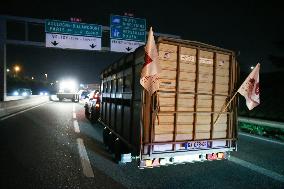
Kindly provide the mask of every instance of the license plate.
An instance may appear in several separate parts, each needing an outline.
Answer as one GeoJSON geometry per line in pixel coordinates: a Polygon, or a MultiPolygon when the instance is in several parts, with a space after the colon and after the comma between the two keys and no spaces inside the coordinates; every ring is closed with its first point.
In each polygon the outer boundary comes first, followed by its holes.
{"type": "Polygon", "coordinates": [[[186,143],[187,144],[186,147],[189,148],[193,149],[204,148],[208,148],[208,141],[196,141],[194,142],[195,141],[186,143]]]}

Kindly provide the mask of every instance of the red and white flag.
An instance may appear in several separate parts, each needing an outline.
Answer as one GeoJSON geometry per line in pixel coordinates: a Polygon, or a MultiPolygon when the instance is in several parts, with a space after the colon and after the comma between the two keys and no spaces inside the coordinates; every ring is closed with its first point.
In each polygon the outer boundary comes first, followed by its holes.
{"type": "Polygon", "coordinates": [[[241,95],[245,97],[246,101],[246,104],[249,110],[251,110],[255,107],[260,104],[260,98],[259,79],[259,75],[260,65],[259,62],[256,66],[243,83],[238,90],[238,91],[241,95]]]}
{"type": "Polygon", "coordinates": [[[144,64],[142,68],[140,80],[140,84],[147,90],[150,95],[151,95],[156,91],[159,89],[159,74],[161,71],[161,69],[158,62],[158,54],[153,34],[152,28],[151,26],[148,36],[147,43],[145,47],[145,53],[144,64]]]}

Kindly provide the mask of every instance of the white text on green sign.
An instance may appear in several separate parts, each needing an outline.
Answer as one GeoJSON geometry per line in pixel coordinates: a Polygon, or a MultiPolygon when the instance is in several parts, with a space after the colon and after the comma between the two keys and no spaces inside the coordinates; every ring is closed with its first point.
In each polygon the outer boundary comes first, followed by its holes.
{"type": "Polygon", "coordinates": [[[101,37],[102,35],[102,29],[101,25],[91,24],[79,23],[75,22],[71,22],[54,20],[46,20],[45,25],[45,32],[48,33],[57,33],[62,34],[77,35],[84,36],[101,37]]]}

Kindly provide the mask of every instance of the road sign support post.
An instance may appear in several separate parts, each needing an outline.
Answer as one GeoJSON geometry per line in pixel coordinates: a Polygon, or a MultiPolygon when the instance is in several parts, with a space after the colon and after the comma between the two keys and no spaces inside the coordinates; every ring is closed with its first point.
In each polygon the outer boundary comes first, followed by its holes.
{"type": "Polygon", "coordinates": [[[0,17],[0,101],[5,101],[6,95],[6,21],[4,18],[0,17]]]}

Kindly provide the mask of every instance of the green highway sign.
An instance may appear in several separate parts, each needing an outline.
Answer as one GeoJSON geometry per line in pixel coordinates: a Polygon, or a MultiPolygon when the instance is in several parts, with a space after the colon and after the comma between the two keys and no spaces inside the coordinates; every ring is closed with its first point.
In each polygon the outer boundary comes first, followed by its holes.
{"type": "Polygon", "coordinates": [[[129,29],[119,28],[112,26],[111,27],[111,38],[114,39],[128,40],[132,41],[145,42],[146,38],[146,31],[133,30],[129,29]]]}
{"type": "Polygon", "coordinates": [[[46,20],[45,23],[45,32],[48,33],[54,33],[72,35],[86,36],[95,37],[102,37],[102,27],[101,25],[91,24],[82,23],[74,22],[63,21],[53,20],[46,20]]]}
{"type": "Polygon", "coordinates": [[[113,39],[117,39],[133,41],[145,42],[146,40],[146,20],[144,19],[115,15],[111,15],[110,20],[111,25],[110,32],[110,38],[113,39]]]}

